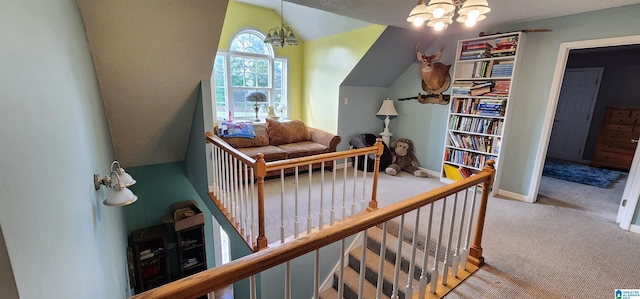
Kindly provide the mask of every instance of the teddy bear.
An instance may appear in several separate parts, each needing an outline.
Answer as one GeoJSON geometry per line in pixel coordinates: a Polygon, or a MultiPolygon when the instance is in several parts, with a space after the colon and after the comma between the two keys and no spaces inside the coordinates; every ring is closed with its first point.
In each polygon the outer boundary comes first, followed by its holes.
{"type": "Polygon", "coordinates": [[[412,143],[409,139],[405,138],[399,138],[398,140],[393,142],[392,145],[393,163],[385,169],[385,173],[391,175],[395,176],[401,171],[405,171],[410,173],[417,177],[427,177],[427,173],[423,170],[418,167],[418,163],[417,159],[414,154],[414,148],[412,143]]]}

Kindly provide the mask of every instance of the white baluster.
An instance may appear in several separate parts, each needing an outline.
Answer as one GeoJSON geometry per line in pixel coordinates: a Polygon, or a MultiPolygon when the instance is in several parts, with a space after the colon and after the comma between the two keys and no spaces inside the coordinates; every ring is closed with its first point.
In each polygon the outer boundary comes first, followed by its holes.
{"type": "Polygon", "coordinates": [[[365,156],[364,162],[363,181],[362,186],[362,190],[361,209],[361,213],[364,214],[366,210],[366,194],[367,188],[366,190],[367,183],[366,185],[367,179],[367,164],[368,158],[367,160],[365,156]]]}
{"type": "Polygon", "coordinates": [[[438,264],[438,259],[439,255],[443,229],[444,222],[445,210],[447,200],[447,196],[442,199],[442,207],[439,227],[438,232],[438,237],[436,243],[435,253],[433,267],[431,274],[431,279],[430,290],[431,294],[436,292],[438,277],[439,277],[438,264]]]}
{"type": "Polygon", "coordinates": [[[345,240],[343,239],[342,238],[341,243],[340,259],[339,268],[338,291],[338,298],[344,298],[344,271],[345,263],[344,265],[345,249],[345,240]]]}
{"type": "Polygon", "coordinates": [[[229,194],[230,182],[229,172],[230,174],[228,159],[229,161],[229,155],[226,151],[223,153],[224,169],[224,173],[223,171],[224,177],[224,196],[223,205],[225,209],[229,216],[230,218],[231,214],[230,199],[229,194]]]}
{"type": "Polygon", "coordinates": [[[353,218],[355,217],[356,201],[356,191],[358,167],[358,161],[357,157],[354,157],[353,177],[353,184],[352,197],[351,216],[353,218]]]}
{"type": "Polygon", "coordinates": [[[312,185],[313,187],[312,178],[312,164],[309,164],[308,167],[308,207],[307,228],[307,234],[311,234],[312,224],[312,220],[311,216],[312,210],[311,204],[312,196],[312,185]]]}
{"type": "Polygon", "coordinates": [[[239,217],[238,195],[238,174],[236,157],[232,157],[232,161],[231,159],[232,166],[233,182],[232,180],[233,201],[234,211],[233,216],[236,223],[232,223],[234,224],[238,223],[239,217]]]}
{"type": "Polygon", "coordinates": [[[472,228],[473,220],[475,211],[476,199],[478,193],[477,188],[472,188],[473,196],[470,206],[471,206],[471,208],[469,216],[469,220],[467,224],[467,230],[465,240],[464,248],[462,251],[462,258],[461,263],[465,270],[466,270],[469,250],[469,244],[470,236],[472,228]]]}
{"type": "Polygon", "coordinates": [[[322,230],[324,225],[324,215],[323,208],[324,198],[324,194],[325,176],[324,178],[325,172],[325,161],[321,162],[321,179],[320,200],[320,205],[319,226],[319,230],[322,230]]]}
{"type": "Polygon", "coordinates": [[[378,299],[382,298],[383,278],[383,273],[385,261],[386,247],[387,226],[387,222],[383,222],[382,235],[380,245],[380,251],[379,253],[380,259],[379,261],[377,282],[376,297],[378,299]]]}
{"type": "Polygon", "coordinates": [[[251,217],[252,233],[253,235],[251,239],[253,245],[253,242],[257,239],[258,233],[256,226],[255,208],[254,204],[257,200],[256,192],[255,187],[255,177],[254,170],[255,169],[251,168],[250,173],[251,195],[251,217]]]}
{"type": "Polygon", "coordinates": [[[250,299],[257,299],[256,288],[256,280],[255,275],[251,276],[250,277],[250,299]]]}
{"type": "Polygon", "coordinates": [[[459,251],[461,245],[462,229],[463,229],[466,212],[466,208],[469,189],[465,189],[465,195],[463,201],[461,214],[460,219],[460,223],[458,227],[457,238],[453,256],[452,263],[452,277],[458,277],[458,270],[460,259],[459,251]]]}
{"type": "Polygon", "coordinates": [[[335,217],[335,189],[337,165],[337,161],[333,159],[332,183],[332,187],[331,204],[331,214],[330,225],[332,226],[334,225],[335,217]]]}
{"type": "Polygon", "coordinates": [[[391,298],[394,299],[398,298],[398,294],[399,288],[398,284],[399,278],[399,274],[402,258],[401,254],[402,252],[403,236],[403,232],[404,220],[405,214],[401,215],[400,223],[398,231],[398,240],[396,250],[396,254],[394,274],[393,281],[393,289],[392,293],[391,298]]]}
{"type": "Polygon", "coordinates": [[[418,236],[419,220],[421,211],[419,207],[416,211],[416,216],[413,231],[411,254],[410,265],[408,271],[408,279],[407,284],[405,288],[405,298],[413,298],[413,282],[415,267],[415,258],[417,247],[418,236]]]}
{"type": "Polygon", "coordinates": [[[433,218],[433,203],[428,205],[429,213],[429,220],[427,221],[427,225],[424,246],[423,258],[422,269],[420,280],[419,293],[419,298],[425,298],[426,293],[427,279],[428,256],[430,241],[430,237],[432,228],[433,218]]]}
{"type": "Polygon", "coordinates": [[[299,198],[299,169],[297,165],[295,168],[295,214],[294,233],[294,237],[297,239],[299,235],[299,214],[298,210],[299,198]]]}
{"type": "Polygon", "coordinates": [[[366,263],[367,239],[367,230],[364,230],[362,236],[363,239],[362,244],[361,253],[359,275],[360,273],[359,280],[358,297],[359,299],[363,299],[364,293],[364,289],[366,269],[366,263]]]}
{"type": "Polygon", "coordinates": [[[342,197],[342,216],[341,221],[345,221],[346,215],[346,202],[347,174],[347,165],[348,161],[346,157],[344,160],[343,177],[343,187],[342,192],[343,190],[342,197]]]}
{"type": "Polygon", "coordinates": [[[315,252],[315,256],[314,269],[315,269],[314,274],[314,294],[313,298],[318,299],[320,298],[319,293],[320,295],[320,285],[319,280],[320,282],[320,251],[318,248],[315,252]]]}
{"type": "Polygon", "coordinates": [[[286,239],[285,232],[285,221],[284,208],[285,196],[285,192],[284,187],[285,189],[284,181],[285,183],[284,169],[280,169],[280,181],[281,197],[280,201],[281,205],[281,243],[285,243],[285,237],[286,239]]]}
{"type": "Polygon", "coordinates": [[[443,272],[442,285],[447,285],[448,274],[449,266],[450,251],[451,243],[453,236],[453,230],[455,223],[456,214],[456,210],[458,198],[458,193],[456,193],[454,197],[453,207],[452,208],[450,221],[448,234],[447,243],[445,254],[443,265],[443,272]]]}
{"type": "Polygon", "coordinates": [[[243,186],[245,182],[244,181],[242,177],[243,164],[238,158],[237,162],[239,175],[238,173],[239,178],[237,183],[236,183],[238,190],[238,198],[239,204],[238,202],[239,210],[239,216],[238,220],[239,226],[239,230],[242,234],[245,228],[244,226],[245,212],[246,208],[244,205],[245,202],[243,186]]]}
{"type": "Polygon", "coordinates": [[[249,187],[250,183],[249,182],[249,178],[248,165],[244,164],[244,178],[243,182],[245,189],[245,204],[244,202],[245,208],[245,221],[244,219],[245,235],[246,235],[248,240],[252,240],[252,234],[250,224],[250,206],[249,202],[250,200],[249,187]]]}

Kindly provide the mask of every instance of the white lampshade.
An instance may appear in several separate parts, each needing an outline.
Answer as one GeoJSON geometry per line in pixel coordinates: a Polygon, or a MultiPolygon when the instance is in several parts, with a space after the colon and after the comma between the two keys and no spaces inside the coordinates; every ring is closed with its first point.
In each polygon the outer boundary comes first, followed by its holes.
{"type": "Polygon", "coordinates": [[[125,187],[121,187],[123,188],[119,189],[114,188],[110,195],[102,203],[109,206],[123,206],[128,205],[135,202],[138,198],[132,191],[125,187]]]}
{"type": "Polygon", "coordinates": [[[377,113],[377,115],[393,116],[397,116],[398,114],[394,106],[394,101],[390,99],[386,99],[385,101],[384,99],[382,105],[377,113]]]}
{"type": "Polygon", "coordinates": [[[126,172],[125,172],[123,168],[119,168],[118,170],[118,174],[120,179],[120,183],[122,184],[126,187],[128,187],[135,184],[136,182],[136,180],[132,178],[133,177],[126,172]]]}
{"type": "Polygon", "coordinates": [[[489,6],[487,0],[467,0],[463,5],[458,11],[458,14],[462,16],[463,15],[469,15],[469,13],[473,10],[477,10],[480,15],[483,15],[491,11],[490,7],[489,6]]]}
{"type": "Polygon", "coordinates": [[[428,13],[432,14],[434,18],[441,18],[445,15],[454,11],[455,10],[455,6],[452,1],[453,0],[431,0],[428,5],[426,9],[428,13]]]}
{"type": "Polygon", "coordinates": [[[419,0],[418,4],[414,7],[410,13],[409,17],[407,19],[408,22],[414,23],[414,25],[419,26],[430,19],[431,18],[431,14],[427,11],[427,7],[424,1],[425,0],[419,0]]]}

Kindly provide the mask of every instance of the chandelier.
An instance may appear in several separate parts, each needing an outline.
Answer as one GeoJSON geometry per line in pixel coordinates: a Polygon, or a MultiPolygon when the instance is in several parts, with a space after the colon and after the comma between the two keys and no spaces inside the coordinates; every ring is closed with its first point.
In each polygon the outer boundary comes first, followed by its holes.
{"type": "Polygon", "coordinates": [[[265,39],[264,38],[264,43],[271,44],[277,46],[284,47],[285,44],[293,46],[300,44],[296,37],[291,28],[284,24],[283,17],[283,0],[281,0],[281,27],[276,27],[269,30],[267,35],[265,39]]]}
{"type": "Polygon", "coordinates": [[[430,0],[428,6],[424,0],[419,0],[417,5],[411,11],[407,21],[412,23],[416,26],[420,26],[427,21],[427,26],[431,27],[438,31],[446,29],[448,25],[452,24],[456,8],[458,9],[458,15],[457,22],[464,23],[468,27],[474,26],[476,22],[486,19],[485,14],[491,10],[488,5],[487,0],[430,0]]]}

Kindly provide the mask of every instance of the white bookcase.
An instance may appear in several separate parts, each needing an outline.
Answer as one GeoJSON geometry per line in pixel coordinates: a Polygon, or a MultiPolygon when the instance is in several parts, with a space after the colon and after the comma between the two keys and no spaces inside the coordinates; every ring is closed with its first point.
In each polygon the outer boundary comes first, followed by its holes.
{"type": "Polygon", "coordinates": [[[441,174],[441,181],[448,183],[480,172],[487,160],[495,160],[496,174],[492,194],[497,194],[500,177],[500,160],[503,156],[510,111],[514,101],[512,96],[518,69],[518,62],[525,39],[524,33],[515,32],[462,40],[457,43],[456,59],[453,73],[452,84],[441,174]]]}

